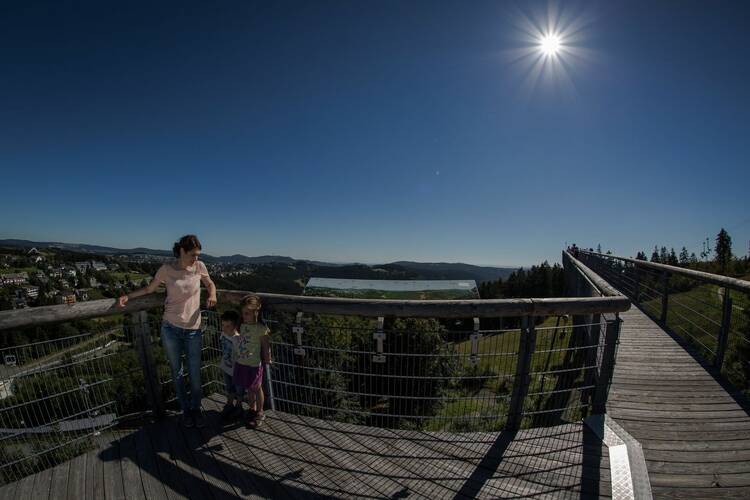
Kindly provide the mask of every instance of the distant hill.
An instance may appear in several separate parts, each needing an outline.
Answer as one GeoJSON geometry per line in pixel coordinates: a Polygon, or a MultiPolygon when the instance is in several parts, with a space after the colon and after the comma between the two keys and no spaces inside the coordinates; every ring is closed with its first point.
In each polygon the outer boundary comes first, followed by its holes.
{"type": "Polygon", "coordinates": [[[129,249],[120,249],[116,248],[85,244],[73,243],[51,242],[38,242],[26,240],[12,239],[4,239],[0,241],[0,246],[19,247],[54,248],[79,252],[107,255],[120,255],[143,254],[163,256],[173,255],[171,251],[151,249],[141,247],[129,249]]]}
{"type": "MultiPolygon", "coordinates": [[[[332,278],[389,279],[463,280],[474,280],[478,283],[497,280],[499,277],[505,279],[518,268],[479,266],[461,263],[425,263],[409,261],[401,261],[378,265],[330,263],[303,259],[295,259],[289,256],[269,255],[250,257],[240,254],[217,257],[203,253],[201,259],[209,263],[250,264],[260,265],[277,263],[289,265],[302,263],[315,269],[306,269],[307,278],[312,275],[332,278]]],[[[1,239],[0,246],[17,247],[56,248],[71,251],[104,255],[130,255],[141,254],[159,256],[172,256],[172,251],[140,247],[127,249],[77,243],[43,242],[15,239],[1,239]]]]}
{"type": "MultiPolygon", "coordinates": [[[[211,257],[210,258],[223,263],[232,264],[256,264],[279,263],[293,264],[297,260],[286,256],[270,255],[251,257],[239,254],[236,254],[231,256],[211,257]]],[[[204,255],[202,254],[201,258],[205,259],[204,255]]]]}
{"type": "Polygon", "coordinates": [[[504,280],[519,268],[512,267],[499,267],[479,266],[461,263],[425,263],[406,261],[398,261],[390,264],[396,266],[416,272],[421,279],[446,279],[450,280],[473,279],[478,283],[486,281],[494,281],[500,278],[504,280]]]}
{"type": "MultiPolygon", "coordinates": [[[[141,247],[126,249],[85,244],[73,243],[51,242],[40,242],[16,239],[4,239],[0,241],[0,246],[13,247],[59,248],[65,250],[104,255],[133,255],[140,254],[160,256],[172,256],[171,250],[160,250],[141,247]]],[[[238,254],[227,256],[216,257],[205,253],[201,255],[202,260],[213,263],[220,262],[234,264],[240,263],[263,264],[275,262],[284,263],[292,263],[297,260],[286,256],[264,256],[250,257],[238,254]]]]}

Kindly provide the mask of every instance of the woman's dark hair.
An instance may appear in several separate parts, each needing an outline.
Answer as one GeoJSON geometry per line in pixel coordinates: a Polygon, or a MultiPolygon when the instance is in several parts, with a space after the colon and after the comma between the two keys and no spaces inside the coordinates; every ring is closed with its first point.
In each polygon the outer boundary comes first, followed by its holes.
{"type": "Polygon", "coordinates": [[[221,316],[221,321],[225,321],[232,322],[236,328],[240,325],[240,316],[236,311],[232,310],[226,310],[221,316]]]}
{"type": "Polygon", "coordinates": [[[186,253],[196,248],[203,250],[201,244],[196,235],[184,235],[179,241],[174,244],[173,249],[173,253],[175,257],[180,258],[180,249],[184,250],[186,253]]]}

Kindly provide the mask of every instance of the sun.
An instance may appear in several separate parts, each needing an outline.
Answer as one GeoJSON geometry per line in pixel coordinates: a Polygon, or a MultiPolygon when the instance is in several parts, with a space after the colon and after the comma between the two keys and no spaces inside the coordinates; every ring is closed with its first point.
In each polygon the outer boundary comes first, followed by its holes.
{"type": "Polygon", "coordinates": [[[562,46],[562,42],[560,36],[555,33],[548,33],[543,35],[539,41],[539,49],[545,56],[550,57],[555,57],[560,51],[562,46]]]}

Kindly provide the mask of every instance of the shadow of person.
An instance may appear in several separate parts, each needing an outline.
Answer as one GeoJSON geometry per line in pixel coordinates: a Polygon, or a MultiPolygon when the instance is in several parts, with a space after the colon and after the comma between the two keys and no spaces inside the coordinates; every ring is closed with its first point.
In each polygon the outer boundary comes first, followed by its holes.
{"type": "MultiPolygon", "coordinates": [[[[223,440],[216,439],[219,435],[241,428],[239,422],[223,425],[216,411],[206,411],[207,425],[201,429],[186,429],[173,417],[149,423],[131,433],[110,441],[96,456],[103,462],[120,462],[122,467],[104,468],[112,474],[122,474],[123,495],[127,498],[141,496],[148,498],[164,496],[165,489],[188,498],[235,498],[239,496],[255,495],[267,498],[325,498],[299,481],[303,476],[302,470],[279,474],[265,467],[255,456],[249,446],[238,442],[232,447],[223,440]],[[136,476],[140,476],[138,481],[133,480],[136,476]]],[[[117,478],[109,478],[111,482],[117,483],[117,478]]]]}

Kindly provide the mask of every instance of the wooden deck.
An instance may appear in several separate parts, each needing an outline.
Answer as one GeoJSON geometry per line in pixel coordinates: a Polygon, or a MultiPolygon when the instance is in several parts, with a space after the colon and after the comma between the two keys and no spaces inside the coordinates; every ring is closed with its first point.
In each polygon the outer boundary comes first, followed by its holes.
{"type": "Polygon", "coordinates": [[[606,412],[642,444],[654,498],[750,498],[750,417],[740,404],[691,354],[691,350],[682,345],[635,306],[621,315],[623,321],[614,374],[606,412]]]}
{"type": "Polygon", "coordinates": [[[217,415],[224,398],[217,396],[203,400],[209,423],[203,430],[181,428],[173,417],[151,424],[103,445],[103,448],[1,488],[0,499],[130,499],[321,498],[493,498],[525,496],[539,498],[593,498],[610,495],[607,448],[582,424],[524,431],[511,435],[504,433],[451,434],[385,430],[270,412],[263,428],[251,431],[239,425],[223,426],[217,415]]]}

